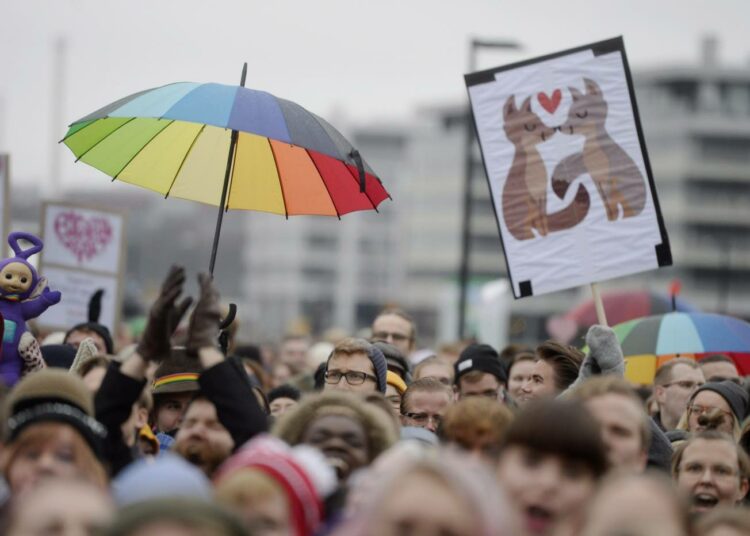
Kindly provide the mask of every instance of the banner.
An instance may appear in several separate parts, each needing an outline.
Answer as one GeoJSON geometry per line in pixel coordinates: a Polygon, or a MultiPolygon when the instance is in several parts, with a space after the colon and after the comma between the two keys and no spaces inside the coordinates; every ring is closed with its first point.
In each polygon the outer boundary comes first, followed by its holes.
{"type": "Polygon", "coordinates": [[[44,244],[40,260],[40,273],[48,278],[50,287],[63,293],[61,302],[47,311],[41,319],[45,328],[66,329],[88,320],[88,304],[91,297],[97,290],[103,289],[100,323],[106,325],[113,334],[119,322],[122,296],[122,287],[125,265],[125,218],[123,214],[106,209],[60,202],[47,202],[43,206],[42,236],[44,244]]]}
{"type": "Polygon", "coordinates": [[[467,74],[465,79],[513,291],[515,298],[541,294],[671,265],[671,250],[660,210],[639,118],[622,38],[617,38],[490,70],[467,74]]]}

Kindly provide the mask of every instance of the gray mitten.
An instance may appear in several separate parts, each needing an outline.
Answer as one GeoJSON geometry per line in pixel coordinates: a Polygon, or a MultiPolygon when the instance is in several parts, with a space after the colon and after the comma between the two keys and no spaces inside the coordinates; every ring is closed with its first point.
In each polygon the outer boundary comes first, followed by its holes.
{"type": "Polygon", "coordinates": [[[593,367],[595,362],[602,374],[615,374],[621,377],[624,376],[625,368],[624,359],[621,347],[616,335],[612,329],[608,327],[600,325],[594,325],[590,327],[586,337],[586,341],[589,348],[589,352],[584,363],[584,367],[588,361],[590,366],[593,367]]]}

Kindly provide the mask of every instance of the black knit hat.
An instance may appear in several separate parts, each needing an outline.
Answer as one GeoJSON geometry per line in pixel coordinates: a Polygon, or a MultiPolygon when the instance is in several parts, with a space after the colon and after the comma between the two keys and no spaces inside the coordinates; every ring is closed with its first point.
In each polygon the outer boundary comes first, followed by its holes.
{"type": "Polygon", "coordinates": [[[5,402],[4,412],[6,427],[6,437],[9,442],[15,440],[24,429],[32,424],[44,422],[60,422],[70,425],[81,435],[98,457],[102,457],[102,443],[107,434],[105,427],[94,418],[94,410],[93,397],[81,378],[74,374],[58,369],[45,369],[24,377],[13,389],[5,402]]]}
{"type": "Polygon", "coordinates": [[[747,392],[743,388],[730,380],[719,382],[710,382],[706,383],[696,390],[692,396],[690,401],[694,400],[698,393],[702,391],[712,391],[720,395],[725,399],[736,417],[738,423],[742,423],[747,414],[750,403],[750,399],[747,392]]]}
{"type": "Polygon", "coordinates": [[[472,344],[462,351],[455,365],[455,383],[459,384],[460,377],[472,371],[480,371],[494,375],[500,382],[507,383],[507,373],[500,359],[498,352],[490,346],[485,344],[472,344]]]}
{"type": "Polygon", "coordinates": [[[380,349],[386,359],[388,370],[395,372],[404,379],[407,383],[411,383],[411,368],[407,360],[399,350],[398,348],[384,341],[375,341],[371,344],[377,348],[380,349]]]}

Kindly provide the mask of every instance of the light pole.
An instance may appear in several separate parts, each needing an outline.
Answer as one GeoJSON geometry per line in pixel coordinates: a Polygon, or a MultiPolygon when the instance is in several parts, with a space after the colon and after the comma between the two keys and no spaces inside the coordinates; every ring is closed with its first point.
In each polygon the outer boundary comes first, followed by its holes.
{"type": "MultiPolygon", "coordinates": [[[[462,340],[465,336],[467,291],[469,275],[469,265],[471,234],[471,212],[473,196],[472,192],[473,174],[475,164],[473,150],[475,135],[473,116],[469,105],[466,112],[465,131],[464,194],[459,280],[458,329],[458,337],[462,340]]],[[[470,41],[468,66],[470,74],[476,70],[476,61],[478,51],[483,48],[510,49],[516,50],[521,48],[520,44],[514,41],[500,40],[490,40],[474,38],[470,41]]]]}

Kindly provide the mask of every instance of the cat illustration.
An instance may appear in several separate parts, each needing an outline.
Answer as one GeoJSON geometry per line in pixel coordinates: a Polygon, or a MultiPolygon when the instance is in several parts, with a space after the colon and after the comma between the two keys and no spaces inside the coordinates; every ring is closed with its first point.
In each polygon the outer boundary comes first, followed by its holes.
{"type": "Polygon", "coordinates": [[[592,80],[584,78],[586,94],[573,87],[569,87],[572,100],[567,119],[558,129],[561,133],[569,135],[579,134],[585,137],[583,151],[563,159],[554,170],[552,176],[552,189],[562,199],[571,182],[580,175],[587,173],[591,176],[604,203],[608,220],[612,221],[617,219],[621,206],[623,219],[642,213],[646,200],[646,188],[644,179],[635,163],[630,157],[611,137],[605,129],[608,106],[598,85],[592,80]]]}
{"type": "Polygon", "coordinates": [[[511,96],[507,100],[503,109],[505,133],[510,142],[515,146],[515,152],[511,167],[503,188],[502,199],[503,217],[510,234],[519,241],[535,238],[534,228],[540,236],[545,236],[549,233],[573,227],[586,217],[591,202],[585,186],[580,185],[575,197],[568,206],[554,213],[547,214],[547,193],[548,177],[546,168],[536,146],[550,138],[555,133],[555,129],[545,125],[531,109],[531,97],[525,99],[519,108],[516,108],[515,97],[511,96]]]}

